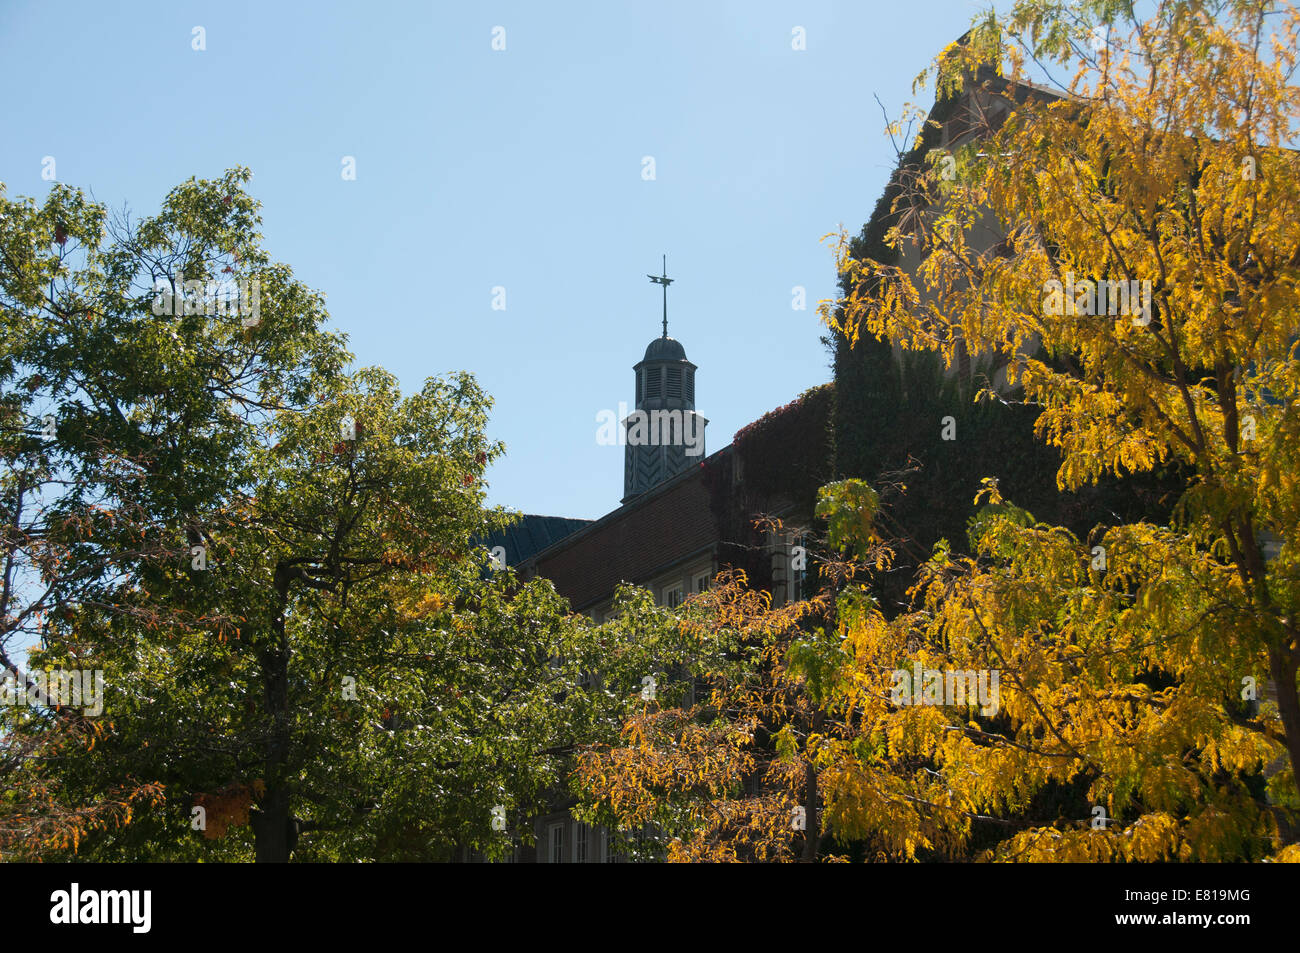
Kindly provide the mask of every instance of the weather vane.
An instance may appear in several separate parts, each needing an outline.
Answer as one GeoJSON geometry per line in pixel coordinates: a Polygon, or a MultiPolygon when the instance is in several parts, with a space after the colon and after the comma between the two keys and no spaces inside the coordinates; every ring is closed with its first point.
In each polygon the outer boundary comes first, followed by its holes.
{"type": "Polygon", "coordinates": [[[668,278],[666,274],[666,253],[663,257],[663,274],[660,276],[648,275],[651,281],[663,285],[663,338],[667,339],[667,314],[666,295],[668,285],[672,283],[673,279],[668,278]]]}

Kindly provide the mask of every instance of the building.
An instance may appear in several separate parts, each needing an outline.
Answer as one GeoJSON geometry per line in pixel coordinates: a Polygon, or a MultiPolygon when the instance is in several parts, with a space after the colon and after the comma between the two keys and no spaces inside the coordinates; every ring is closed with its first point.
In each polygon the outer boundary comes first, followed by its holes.
{"type": "Polygon", "coordinates": [[[625,582],[649,589],[660,604],[673,608],[708,586],[719,571],[728,568],[744,569],[754,584],[770,589],[778,602],[799,597],[799,578],[790,572],[789,550],[811,520],[816,490],[827,475],[830,385],[824,385],[742,429],[733,443],[706,456],[703,434],[708,421],[694,409],[696,366],[688,360],[684,346],[669,336],[665,333],[650,342],[641,361],[633,366],[636,407],[622,423],[626,433],[624,491],[621,506],[593,522],[526,515],[512,537],[496,536],[491,544],[504,546],[507,560],[525,580],[540,576],[549,579],[575,610],[602,622],[609,614],[617,587],[625,582]],[[786,526],[783,538],[756,529],[752,523],[760,516],[776,517],[786,526]],[[789,442],[811,434],[805,453],[790,454],[789,442]],[[781,461],[780,474],[769,474],[771,460],[781,461]],[[536,540],[548,538],[550,542],[536,549],[536,540]]]}
{"type": "MultiPolygon", "coordinates": [[[[834,383],[816,389],[739,431],[731,444],[699,460],[643,447],[627,448],[622,506],[524,558],[519,565],[526,576],[549,578],[576,610],[603,621],[620,581],[648,587],[661,605],[677,606],[727,565],[745,569],[754,584],[771,590],[775,602],[800,597],[801,578],[789,571],[788,548],[811,521],[816,488],[835,478],[858,477],[883,488],[885,528],[899,544],[893,568],[873,578],[873,590],[887,614],[904,604],[918,567],[942,538],[961,548],[974,510],[972,502],[985,477],[996,477],[1007,496],[1048,523],[1067,526],[1083,539],[1094,526],[1161,517],[1184,488],[1177,473],[1140,475],[1062,493],[1054,482],[1060,454],[1033,435],[1038,409],[1017,401],[972,406],[972,390],[985,382],[1007,395],[1006,355],[975,355],[959,347],[953,367],[927,366],[896,346],[867,336],[855,341],[833,331],[834,383]],[[756,532],[751,521],[760,513],[781,517],[787,529],[782,538],[756,532]],[[959,421],[962,442],[944,438],[940,422],[959,421]]],[[[915,275],[921,260],[914,247],[897,254],[883,243],[889,228],[941,210],[943,195],[909,189],[933,150],[954,151],[981,139],[1024,103],[1062,98],[1058,93],[1029,83],[1008,84],[987,68],[969,75],[961,90],[934,103],[918,146],[902,157],[872,215],[850,248],[850,255],[890,262],[915,275]]],[[[680,411],[683,430],[695,414],[695,372],[683,346],[663,333],[634,367],[637,410],[680,411]]],[[[537,824],[538,860],[591,859],[592,831],[577,828],[560,805],[537,824]]],[[[1006,236],[989,227],[986,250],[995,248],[1006,236]]]]}
{"type": "MultiPolygon", "coordinates": [[[[811,522],[816,490],[828,477],[831,385],[824,385],[742,429],[731,444],[708,455],[703,438],[708,421],[695,408],[697,366],[688,360],[684,346],[667,334],[666,287],[672,281],[664,275],[650,277],[665,288],[664,328],[632,367],[635,407],[621,423],[626,437],[624,491],[620,507],[594,521],[525,514],[515,526],[486,540],[488,548],[501,547],[505,560],[525,580],[544,576],[575,610],[602,622],[612,613],[615,591],[623,582],[649,589],[659,604],[672,608],[708,587],[718,572],[729,568],[744,569],[752,584],[770,590],[776,603],[801,597],[803,573],[792,568],[791,549],[811,522]],[[785,527],[781,534],[755,528],[759,516],[777,517],[785,527]]],[[[521,862],[616,862],[607,831],[574,822],[559,794],[551,812],[535,820],[536,847],[517,847],[514,859],[521,862]]]]}
{"type": "MultiPolygon", "coordinates": [[[[708,455],[703,445],[707,420],[696,410],[696,367],[682,344],[667,335],[666,275],[649,277],[665,287],[663,329],[632,368],[635,409],[622,423],[626,435],[624,489],[620,507],[530,552],[506,545],[507,557],[523,578],[547,577],[575,610],[601,622],[610,616],[617,586],[627,582],[650,590],[659,604],[672,608],[707,587],[721,569],[744,569],[752,585],[772,592],[774,605],[803,597],[804,577],[794,570],[791,551],[812,524],[817,489],[837,477],[854,476],[875,481],[887,467],[886,448],[902,449],[899,459],[922,459],[930,480],[978,484],[978,474],[1002,463],[989,453],[970,454],[959,474],[946,444],[931,447],[917,440],[918,427],[936,433],[940,413],[961,413],[974,375],[987,373],[998,390],[1006,389],[1005,371],[999,364],[981,365],[978,355],[960,354],[957,366],[939,373],[960,386],[951,394],[939,395],[932,379],[899,380],[902,351],[882,342],[866,341],[856,347],[834,333],[835,381],[809,391],[740,430],[729,445],[708,455]],[[760,515],[779,519],[783,532],[760,531],[753,524],[760,515]],[[887,425],[877,418],[890,405],[901,412],[887,425]]],[[[1003,121],[1016,103],[1053,94],[1038,87],[1019,86],[1007,96],[990,93],[984,86],[993,74],[972,75],[961,93],[935,103],[922,145],[903,159],[853,250],[885,257],[880,238],[900,213],[892,204],[929,149],[955,150],[1003,121]]],[[[606,833],[576,824],[560,801],[536,823],[537,849],[519,852],[519,859],[558,862],[611,860],[606,833]]],[[[924,481],[909,502],[899,512],[905,523],[898,531],[923,544],[914,557],[922,560],[939,534],[960,540],[974,490],[940,504],[942,495],[924,481]]],[[[1029,417],[1002,414],[995,425],[1018,437],[1016,456],[1046,455],[1033,439],[1029,417]]],[[[900,558],[898,594],[909,584],[916,564],[900,558]]],[[[897,262],[913,272],[920,262],[913,255],[897,262]]]]}

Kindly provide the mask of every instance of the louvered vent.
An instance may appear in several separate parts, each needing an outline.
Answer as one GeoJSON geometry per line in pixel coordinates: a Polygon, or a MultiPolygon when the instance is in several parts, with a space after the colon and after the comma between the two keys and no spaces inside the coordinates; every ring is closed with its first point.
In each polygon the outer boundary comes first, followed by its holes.
{"type": "Polygon", "coordinates": [[[669,367],[667,370],[667,396],[670,398],[682,398],[682,370],[678,367],[669,367]]]}
{"type": "Polygon", "coordinates": [[[693,371],[688,369],[685,373],[685,399],[693,405],[695,400],[694,387],[694,375],[693,371]]]}
{"type": "Polygon", "coordinates": [[[637,370],[636,375],[636,403],[639,407],[643,399],[643,373],[641,370],[637,370]]]}
{"type": "Polygon", "coordinates": [[[661,397],[661,377],[660,368],[655,367],[647,370],[645,398],[652,399],[661,397]]]}

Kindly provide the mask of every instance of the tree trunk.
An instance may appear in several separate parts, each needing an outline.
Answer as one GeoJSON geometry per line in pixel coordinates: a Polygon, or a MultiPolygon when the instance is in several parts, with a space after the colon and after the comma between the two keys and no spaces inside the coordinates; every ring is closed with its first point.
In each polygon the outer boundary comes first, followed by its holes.
{"type": "Polygon", "coordinates": [[[1296,681],[1298,662],[1293,651],[1289,652],[1286,647],[1270,646],[1269,655],[1271,675],[1277,695],[1278,706],[1286,737],[1286,745],[1295,779],[1300,785],[1300,695],[1297,691],[1296,681]]]}
{"type": "Polygon", "coordinates": [[[812,863],[816,861],[819,847],[820,835],[820,822],[818,806],[818,793],[817,774],[810,762],[806,767],[804,800],[806,829],[801,862],[812,863]]]}
{"type": "MultiPolygon", "coordinates": [[[[1285,733],[1285,744],[1296,783],[1300,785],[1300,696],[1297,691],[1296,673],[1300,665],[1300,654],[1294,628],[1288,619],[1281,619],[1283,628],[1270,632],[1268,651],[1270,674],[1277,696],[1280,716],[1285,733]]],[[[1277,617],[1281,614],[1273,603],[1267,584],[1267,563],[1261,542],[1250,516],[1246,514],[1240,520],[1239,539],[1235,539],[1228,523],[1229,543],[1239,548],[1236,560],[1243,583],[1253,592],[1255,607],[1266,617],[1277,617]]],[[[1294,824],[1279,824],[1279,832],[1284,845],[1293,839],[1294,824]]]]}
{"type": "Polygon", "coordinates": [[[263,680],[264,708],[269,724],[264,765],[264,781],[266,789],[252,818],[256,862],[287,862],[296,841],[296,825],[292,817],[287,773],[291,743],[289,724],[288,675],[289,651],[285,631],[285,615],[291,572],[281,565],[276,571],[274,583],[279,599],[279,608],[273,626],[273,644],[259,653],[263,680]]]}
{"type": "Polygon", "coordinates": [[[255,839],[255,862],[285,863],[289,861],[292,847],[294,824],[291,817],[288,790],[278,785],[274,790],[268,789],[259,806],[260,810],[250,816],[255,839]]]}

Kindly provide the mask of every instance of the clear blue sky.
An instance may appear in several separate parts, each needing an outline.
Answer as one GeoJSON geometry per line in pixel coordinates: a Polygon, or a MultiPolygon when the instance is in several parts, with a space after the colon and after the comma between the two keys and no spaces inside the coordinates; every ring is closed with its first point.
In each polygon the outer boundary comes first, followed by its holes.
{"type": "Polygon", "coordinates": [[[856,234],[881,193],[894,160],[875,93],[895,117],[912,98],[911,79],[988,4],[974,0],[791,2],[520,3],[4,2],[0,2],[0,74],[8,91],[0,169],[10,195],[43,198],[42,158],[54,156],[59,181],[87,189],[108,205],[152,214],[169,188],[193,175],[209,178],[236,164],[252,168],[269,253],[327,296],[331,321],[348,334],[359,365],[383,365],[413,391],[429,375],[469,369],[495,399],[490,435],[507,443],[507,455],[489,471],[490,501],[534,513],[595,518],[616,507],[622,492],[623,449],[596,444],[597,412],[633,401],[633,365],[660,330],[660,290],[646,279],[668,254],[670,330],[698,366],[697,407],[709,420],[708,451],[720,450],[743,425],[831,377],[815,302],[835,293],[832,253],[818,238],[842,224],[856,234]],[[807,288],[807,311],[791,309],[791,288],[807,288]],[[355,156],[356,181],[341,178],[343,156],[355,156]],[[642,180],[642,156],[654,156],[656,180],[642,180]],[[506,288],[506,311],[491,308],[493,287],[506,288]],[[791,50],[795,26],[806,30],[806,51],[791,50]],[[205,29],[206,51],[191,49],[195,26],[205,29]],[[495,26],[505,27],[505,51],[491,49],[495,26]]]}

